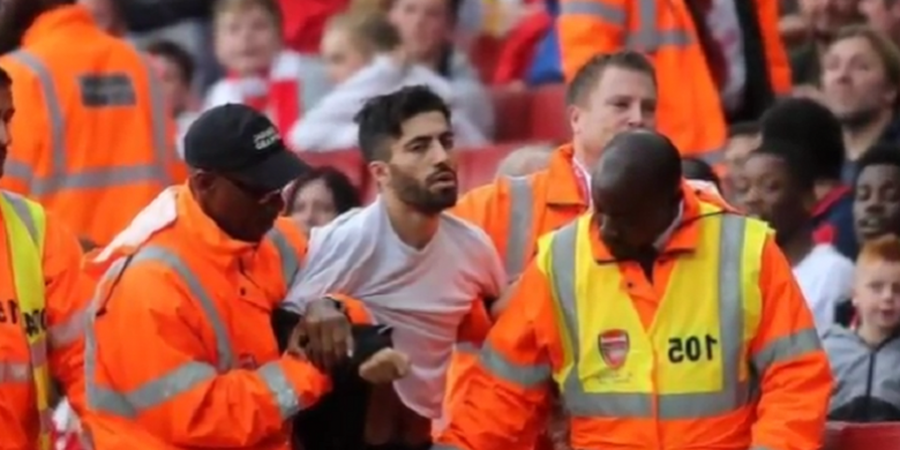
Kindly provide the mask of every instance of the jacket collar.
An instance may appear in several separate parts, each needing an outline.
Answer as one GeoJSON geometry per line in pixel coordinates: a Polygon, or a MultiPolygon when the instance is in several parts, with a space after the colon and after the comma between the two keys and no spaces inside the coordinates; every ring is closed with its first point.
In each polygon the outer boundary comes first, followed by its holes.
{"type": "Polygon", "coordinates": [[[25,47],[32,45],[38,40],[45,36],[50,35],[62,28],[74,25],[77,26],[94,26],[94,21],[90,13],[85,7],[78,5],[69,5],[67,6],[60,6],[45,12],[38,16],[22,37],[22,46],[25,47]]]}
{"type": "Polygon", "coordinates": [[[571,144],[565,144],[554,151],[551,157],[547,171],[547,175],[550,181],[547,190],[547,203],[551,205],[578,205],[586,207],[589,203],[588,198],[583,198],[582,189],[580,186],[581,181],[576,176],[574,162],[574,151],[571,144]]]}

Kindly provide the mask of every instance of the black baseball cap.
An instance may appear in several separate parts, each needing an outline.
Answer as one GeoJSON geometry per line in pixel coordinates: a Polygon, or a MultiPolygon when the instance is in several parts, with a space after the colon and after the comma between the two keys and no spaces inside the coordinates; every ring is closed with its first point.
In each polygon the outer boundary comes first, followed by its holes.
{"type": "Polygon", "coordinates": [[[282,188],[312,168],[286,147],[275,125],[263,114],[248,106],[241,104],[226,104],[211,108],[199,116],[190,126],[184,138],[184,155],[186,163],[192,168],[226,174],[251,187],[273,191],[282,188]]]}

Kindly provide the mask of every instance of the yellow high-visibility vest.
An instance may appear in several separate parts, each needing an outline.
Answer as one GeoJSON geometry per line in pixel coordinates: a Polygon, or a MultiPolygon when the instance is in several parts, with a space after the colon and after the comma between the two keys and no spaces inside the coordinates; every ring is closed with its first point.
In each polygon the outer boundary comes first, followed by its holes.
{"type": "Polygon", "coordinates": [[[48,365],[48,352],[45,309],[45,288],[42,263],[45,233],[45,213],[42,205],[15,194],[3,190],[0,194],[0,207],[7,238],[16,296],[22,320],[20,320],[29,345],[30,360],[36,392],[37,409],[40,419],[40,433],[38,445],[39,450],[50,450],[51,412],[50,405],[51,383],[48,365]]]}
{"type": "Polygon", "coordinates": [[[550,281],[554,291],[554,308],[562,339],[564,360],[553,375],[567,409],[575,416],[634,418],[667,420],[694,419],[727,414],[754,404],[759,382],[750,366],[749,346],[758,328],[762,311],[762,295],[758,283],[763,249],[770,229],[760,221],[724,212],[717,207],[702,202],[698,245],[694,252],[675,256],[675,265],[652,325],[646,330],[628,293],[617,263],[596,263],[592,254],[590,238],[591,215],[586,215],[542,240],[536,262],[550,281]]]}

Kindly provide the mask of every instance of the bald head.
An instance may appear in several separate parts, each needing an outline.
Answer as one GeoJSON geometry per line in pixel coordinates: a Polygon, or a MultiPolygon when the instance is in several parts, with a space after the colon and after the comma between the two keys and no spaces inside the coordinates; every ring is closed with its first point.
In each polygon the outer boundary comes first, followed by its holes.
{"type": "Polygon", "coordinates": [[[592,195],[596,217],[601,224],[601,237],[615,255],[622,257],[640,249],[651,248],[655,239],[669,227],[678,213],[681,197],[681,186],[682,174],[680,153],[668,138],[654,131],[644,130],[634,130],[619,133],[608,143],[592,172],[592,195]]]}
{"type": "Polygon", "coordinates": [[[592,171],[592,192],[601,189],[636,189],[656,191],[662,189],[669,190],[680,187],[682,174],[680,153],[668,138],[655,131],[641,129],[627,131],[617,134],[607,145],[592,171]]]}

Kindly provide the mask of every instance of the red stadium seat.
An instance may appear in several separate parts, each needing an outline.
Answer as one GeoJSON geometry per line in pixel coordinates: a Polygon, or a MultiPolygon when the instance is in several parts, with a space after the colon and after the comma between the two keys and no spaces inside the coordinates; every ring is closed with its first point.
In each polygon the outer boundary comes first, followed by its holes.
{"type": "Polygon", "coordinates": [[[839,424],[829,423],[825,450],[900,450],[900,424],[894,423],[848,424],[839,424]]]}
{"type": "Polygon", "coordinates": [[[359,188],[363,187],[367,181],[367,175],[361,154],[356,148],[351,150],[346,150],[327,152],[303,152],[299,153],[300,158],[312,166],[320,167],[323,166],[331,166],[339,170],[349,177],[352,182],[359,188]]]}
{"type": "Polygon", "coordinates": [[[489,183],[494,179],[496,170],[499,163],[508,153],[518,146],[518,144],[504,144],[483,148],[463,149],[458,151],[457,156],[458,177],[460,193],[464,193],[473,188],[489,183]]]}
{"type": "Polygon", "coordinates": [[[531,104],[531,95],[528,91],[512,90],[505,88],[496,88],[491,91],[492,100],[495,110],[495,141],[499,143],[528,140],[530,135],[529,127],[531,104]]]}
{"type": "Polygon", "coordinates": [[[568,141],[571,137],[571,131],[568,119],[565,97],[566,88],[563,84],[542,86],[532,91],[527,138],[536,141],[548,141],[554,143],[560,143],[568,141]]]}

